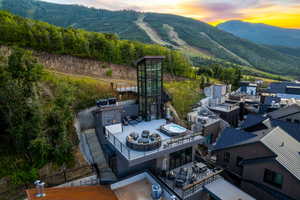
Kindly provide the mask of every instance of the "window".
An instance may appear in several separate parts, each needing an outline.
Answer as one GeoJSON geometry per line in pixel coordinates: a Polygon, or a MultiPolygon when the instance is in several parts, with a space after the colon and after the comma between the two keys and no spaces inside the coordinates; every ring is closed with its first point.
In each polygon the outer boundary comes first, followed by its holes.
{"type": "Polygon", "coordinates": [[[293,121],[289,118],[288,117],[287,122],[291,122],[293,121]]]}
{"type": "Polygon", "coordinates": [[[229,152],[225,152],[224,156],[224,160],[225,162],[229,162],[230,160],[230,153],[229,152]]]}
{"type": "Polygon", "coordinates": [[[244,159],[242,157],[238,156],[237,156],[236,162],[236,166],[241,167],[243,166],[239,163],[244,159]]]}
{"type": "Polygon", "coordinates": [[[296,123],[300,123],[300,120],[296,119],[293,121],[296,123]]]}
{"type": "Polygon", "coordinates": [[[281,187],[283,183],[283,175],[275,172],[268,169],[265,169],[264,176],[264,182],[268,183],[276,187],[281,188],[281,187]]]}

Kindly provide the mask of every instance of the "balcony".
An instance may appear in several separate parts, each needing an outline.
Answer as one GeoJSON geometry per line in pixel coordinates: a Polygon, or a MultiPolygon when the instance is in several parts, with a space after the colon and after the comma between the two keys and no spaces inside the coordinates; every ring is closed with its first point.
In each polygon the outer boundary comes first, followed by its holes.
{"type": "Polygon", "coordinates": [[[158,174],[158,178],[163,182],[170,188],[179,196],[183,199],[186,199],[195,194],[202,192],[204,186],[213,182],[221,178],[220,173],[222,173],[221,169],[210,168],[203,163],[196,162],[192,162],[167,172],[165,176],[159,175],[158,174]]]}

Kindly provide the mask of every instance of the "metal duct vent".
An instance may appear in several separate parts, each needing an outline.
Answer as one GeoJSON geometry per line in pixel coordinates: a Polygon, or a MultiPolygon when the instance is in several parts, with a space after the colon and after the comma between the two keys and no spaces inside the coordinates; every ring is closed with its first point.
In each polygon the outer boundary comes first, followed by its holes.
{"type": "Polygon", "coordinates": [[[162,192],[163,193],[162,189],[160,185],[154,184],[156,185],[152,185],[152,191],[151,195],[154,200],[160,200],[162,196],[162,192]]]}
{"type": "Polygon", "coordinates": [[[39,198],[47,196],[46,195],[44,192],[45,183],[40,181],[41,180],[37,180],[33,183],[37,186],[36,187],[37,192],[35,196],[39,198]]]}

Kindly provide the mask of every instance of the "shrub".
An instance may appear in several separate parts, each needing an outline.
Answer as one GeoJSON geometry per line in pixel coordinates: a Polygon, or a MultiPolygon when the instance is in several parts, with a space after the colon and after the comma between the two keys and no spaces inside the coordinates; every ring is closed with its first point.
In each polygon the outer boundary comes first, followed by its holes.
{"type": "Polygon", "coordinates": [[[105,74],[107,75],[105,76],[112,77],[112,69],[108,69],[105,74]]]}

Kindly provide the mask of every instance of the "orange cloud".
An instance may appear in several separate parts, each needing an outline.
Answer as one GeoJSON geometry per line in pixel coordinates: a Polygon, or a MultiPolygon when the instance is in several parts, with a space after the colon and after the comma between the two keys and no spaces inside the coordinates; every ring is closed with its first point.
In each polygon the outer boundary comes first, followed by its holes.
{"type": "Polygon", "coordinates": [[[240,20],[258,23],[264,23],[277,26],[291,28],[300,28],[300,0],[150,0],[152,1],[146,0],[43,0],[46,1],[58,3],[79,4],[87,6],[92,6],[98,8],[103,8],[112,10],[131,9],[147,12],[153,12],[175,14],[200,20],[214,25],[229,20],[240,20]]]}
{"type": "Polygon", "coordinates": [[[269,0],[260,1],[254,0],[249,0],[237,2],[223,1],[219,0],[211,1],[192,1],[183,2],[177,6],[181,8],[180,12],[176,12],[176,14],[182,15],[194,18],[199,20],[204,21],[212,25],[216,25],[223,22],[230,20],[241,20],[256,23],[263,23],[276,26],[290,28],[300,28],[300,2],[296,4],[292,1],[283,3],[276,3],[269,0]]]}

